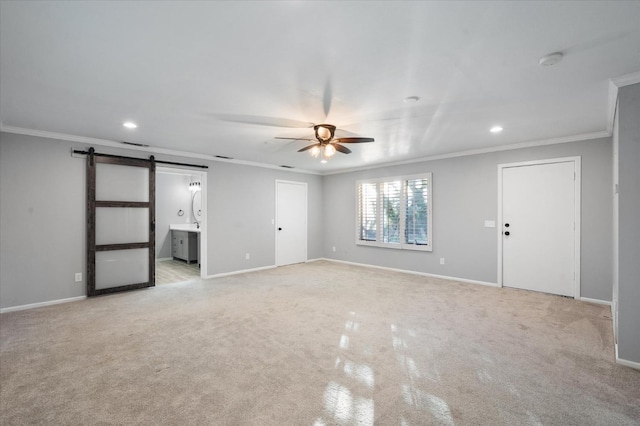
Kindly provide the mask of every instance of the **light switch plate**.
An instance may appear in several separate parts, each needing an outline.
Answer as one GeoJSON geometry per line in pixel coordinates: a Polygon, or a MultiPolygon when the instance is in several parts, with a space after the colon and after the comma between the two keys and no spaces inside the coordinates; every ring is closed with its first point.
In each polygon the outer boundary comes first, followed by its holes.
{"type": "Polygon", "coordinates": [[[82,273],[75,273],[75,282],[81,282],[82,280],[82,273]]]}

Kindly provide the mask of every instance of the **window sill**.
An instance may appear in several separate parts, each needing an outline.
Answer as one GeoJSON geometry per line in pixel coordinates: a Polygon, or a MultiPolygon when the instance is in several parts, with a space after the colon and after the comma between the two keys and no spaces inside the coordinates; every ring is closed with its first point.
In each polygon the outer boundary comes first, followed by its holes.
{"type": "Polygon", "coordinates": [[[383,248],[387,248],[397,250],[421,251],[428,252],[432,252],[433,250],[431,245],[423,245],[403,244],[385,243],[381,243],[376,241],[372,241],[356,240],[356,245],[376,247],[383,248]]]}

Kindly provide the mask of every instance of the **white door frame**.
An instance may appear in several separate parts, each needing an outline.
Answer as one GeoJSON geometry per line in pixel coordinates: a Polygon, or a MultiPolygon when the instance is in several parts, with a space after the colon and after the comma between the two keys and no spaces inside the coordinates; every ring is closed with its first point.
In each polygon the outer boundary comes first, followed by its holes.
{"type": "Polygon", "coordinates": [[[580,275],[580,271],[581,209],[581,156],[568,157],[501,164],[498,165],[498,224],[497,228],[498,248],[498,286],[503,288],[503,238],[502,234],[503,222],[502,212],[503,210],[503,183],[502,181],[503,169],[513,167],[529,166],[568,162],[573,162],[574,166],[575,210],[574,255],[574,265],[575,281],[574,298],[579,301],[581,284],[580,275]]]}
{"type": "Polygon", "coordinates": [[[305,263],[308,259],[308,184],[304,182],[293,181],[277,179],[275,181],[275,187],[274,218],[275,216],[274,225],[274,229],[275,237],[274,241],[275,245],[275,263],[276,267],[280,265],[279,259],[278,246],[278,184],[281,183],[301,185],[305,187],[305,195],[306,199],[305,206],[305,217],[306,231],[305,240],[304,255],[305,263]]]}
{"type": "Polygon", "coordinates": [[[207,171],[199,169],[196,170],[188,168],[158,167],[156,169],[156,173],[164,173],[185,175],[199,177],[201,184],[201,202],[204,207],[202,217],[200,228],[200,277],[204,279],[208,277],[207,258],[207,216],[208,212],[207,199],[207,171]]]}

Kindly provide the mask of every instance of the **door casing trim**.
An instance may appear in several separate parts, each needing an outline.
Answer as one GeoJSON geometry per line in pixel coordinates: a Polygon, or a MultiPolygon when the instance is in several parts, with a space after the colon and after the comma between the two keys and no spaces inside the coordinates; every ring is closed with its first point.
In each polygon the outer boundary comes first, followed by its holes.
{"type": "Polygon", "coordinates": [[[308,184],[305,182],[276,179],[275,182],[275,191],[274,214],[273,228],[274,232],[274,245],[275,263],[276,267],[282,266],[279,261],[278,244],[278,230],[277,232],[278,224],[278,185],[282,183],[300,185],[305,188],[305,222],[307,235],[305,237],[305,246],[304,261],[306,262],[308,258],[308,184]]]}
{"type": "MultiPolygon", "coordinates": [[[[158,166],[156,170],[156,174],[160,173],[167,174],[177,174],[199,178],[201,183],[201,202],[204,207],[203,209],[200,230],[200,278],[204,279],[212,277],[208,273],[208,227],[207,223],[208,207],[207,201],[208,187],[208,171],[206,170],[174,167],[158,166]]],[[[157,261],[162,259],[156,259],[157,261]]]]}
{"type": "Polygon", "coordinates": [[[498,242],[497,277],[497,283],[499,287],[503,287],[503,248],[502,227],[503,219],[502,214],[503,204],[502,175],[505,168],[540,165],[558,163],[573,162],[574,166],[575,213],[574,254],[574,299],[581,300],[580,256],[581,226],[581,156],[575,156],[571,157],[567,157],[521,162],[498,164],[498,226],[496,226],[498,242]]]}

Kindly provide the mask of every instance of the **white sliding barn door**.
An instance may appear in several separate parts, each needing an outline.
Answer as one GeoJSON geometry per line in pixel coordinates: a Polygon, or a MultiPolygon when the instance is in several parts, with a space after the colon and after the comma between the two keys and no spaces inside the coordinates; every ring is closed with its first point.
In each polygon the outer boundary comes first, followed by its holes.
{"type": "Polygon", "coordinates": [[[276,181],[276,265],[279,266],[305,262],[307,258],[307,183],[283,181],[276,181]]]}
{"type": "Polygon", "coordinates": [[[501,221],[502,285],[512,287],[574,297],[579,297],[579,257],[579,159],[553,160],[548,162],[528,163],[501,166],[501,221]]]}

